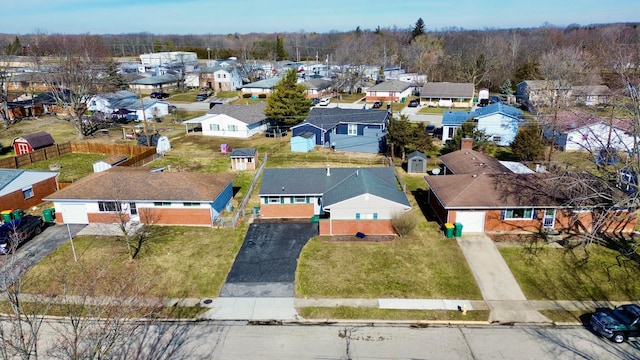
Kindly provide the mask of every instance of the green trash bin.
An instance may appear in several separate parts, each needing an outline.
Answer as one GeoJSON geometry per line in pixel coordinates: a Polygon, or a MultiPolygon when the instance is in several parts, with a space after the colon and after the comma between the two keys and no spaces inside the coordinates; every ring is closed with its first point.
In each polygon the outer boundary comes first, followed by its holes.
{"type": "Polygon", "coordinates": [[[25,216],[25,212],[21,209],[16,209],[12,214],[14,219],[20,219],[24,217],[25,216]]]}
{"type": "Polygon", "coordinates": [[[454,224],[454,233],[455,237],[461,237],[462,233],[463,224],[457,222],[455,223],[454,224]]]}
{"type": "Polygon", "coordinates": [[[454,232],[454,224],[450,223],[446,223],[444,224],[445,236],[447,238],[453,238],[454,232]]]}
{"type": "Polygon", "coordinates": [[[253,211],[253,215],[257,215],[256,216],[260,214],[260,206],[254,206],[253,211]]]}
{"type": "Polygon", "coordinates": [[[55,217],[55,209],[53,208],[47,208],[49,209],[44,209],[42,212],[44,221],[48,223],[50,223],[54,221],[55,217]]]}
{"type": "Polygon", "coordinates": [[[13,219],[12,216],[13,210],[5,210],[1,212],[0,213],[1,217],[2,215],[2,220],[4,223],[8,223],[9,222],[13,219]]]}

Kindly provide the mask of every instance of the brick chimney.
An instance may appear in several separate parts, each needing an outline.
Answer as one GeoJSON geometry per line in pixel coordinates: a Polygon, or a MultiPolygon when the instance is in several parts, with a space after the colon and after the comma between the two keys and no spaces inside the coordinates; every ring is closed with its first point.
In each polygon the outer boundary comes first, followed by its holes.
{"type": "Polygon", "coordinates": [[[471,138],[466,137],[461,139],[461,150],[472,150],[473,146],[473,139],[471,138]]]}

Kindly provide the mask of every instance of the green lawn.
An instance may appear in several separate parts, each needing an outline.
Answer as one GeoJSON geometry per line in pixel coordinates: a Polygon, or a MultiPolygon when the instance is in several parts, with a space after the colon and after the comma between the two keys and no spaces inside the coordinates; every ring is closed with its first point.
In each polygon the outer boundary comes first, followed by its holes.
{"type": "Polygon", "coordinates": [[[25,169],[50,171],[50,165],[56,164],[60,165],[59,175],[59,180],[64,182],[75,181],[93,173],[93,163],[102,160],[110,155],[98,154],[69,153],[50,159],[31,164],[31,165],[23,167],[25,169]]]}
{"type": "Polygon", "coordinates": [[[501,253],[520,285],[527,298],[533,300],[604,300],[617,301],[636,300],[640,298],[640,268],[637,263],[622,258],[617,259],[615,251],[596,245],[589,245],[590,258],[586,263],[582,261],[584,253],[582,249],[567,250],[557,248],[545,247],[536,255],[532,255],[523,247],[504,247],[499,249],[501,253]]]}
{"type": "Polygon", "coordinates": [[[301,308],[297,310],[304,319],[351,319],[374,320],[405,321],[488,321],[489,315],[489,310],[468,311],[466,315],[458,311],[436,310],[396,310],[372,308],[339,307],[329,308],[321,308],[314,307],[310,308],[301,308]]]}

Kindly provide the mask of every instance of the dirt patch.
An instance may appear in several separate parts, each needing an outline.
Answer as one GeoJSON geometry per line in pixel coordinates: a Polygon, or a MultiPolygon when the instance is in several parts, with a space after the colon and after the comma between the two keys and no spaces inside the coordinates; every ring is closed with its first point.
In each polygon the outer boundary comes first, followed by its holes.
{"type": "Polygon", "coordinates": [[[362,238],[360,238],[354,235],[334,235],[336,236],[324,237],[323,238],[331,242],[344,242],[348,241],[361,242],[388,242],[392,241],[397,238],[397,236],[391,235],[367,235],[362,238]]]}

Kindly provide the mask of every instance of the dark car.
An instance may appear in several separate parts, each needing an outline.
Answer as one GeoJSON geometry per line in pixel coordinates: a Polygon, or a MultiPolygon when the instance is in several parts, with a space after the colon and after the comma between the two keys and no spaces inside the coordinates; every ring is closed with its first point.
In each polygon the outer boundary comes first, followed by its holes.
{"type": "Polygon", "coordinates": [[[209,96],[209,95],[205,93],[201,93],[196,96],[196,101],[202,101],[206,100],[209,96]]]}
{"type": "Polygon", "coordinates": [[[321,99],[319,98],[312,98],[312,106],[318,105],[320,103],[321,99]]]}
{"type": "Polygon", "coordinates": [[[14,251],[23,243],[30,239],[32,237],[41,233],[44,224],[41,216],[26,215],[21,218],[12,220],[3,224],[0,228],[0,254],[5,255],[14,251]]]}
{"type": "Polygon", "coordinates": [[[170,97],[170,94],[163,92],[152,92],[150,95],[151,98],[158,99],[165,99],[170,97]]]}
{"type": "Polygon", "coordinates": [[[593,330],[599,334],[611,340],[616,343],[621,343],[628,339],[632,339],[637,340],[640,336],[640,306],[633,304],[620,305],[614,309],[601,309],[591,316],[590,323],[593,330]]]}
{"type": "Polygon", "coordinates": [[[372,108],[377,109],[381,107],[382,106],[382,102],[380,101],[375,101],[372,106],[372,108]]]}
{"type": "Polygon", "coordinates": [[[416,99],[412,99],[411,101],[410,99],[410,103],[409,101],[408,107],[418,107],[420,103],[420,101],[416,99]]]}
{"type": "Polygon", "coordinates": [[[425,130],[426,133],[431,136],[434,136],[436,130],[436,126],[434,125],[426,125],[425,130]]]}

